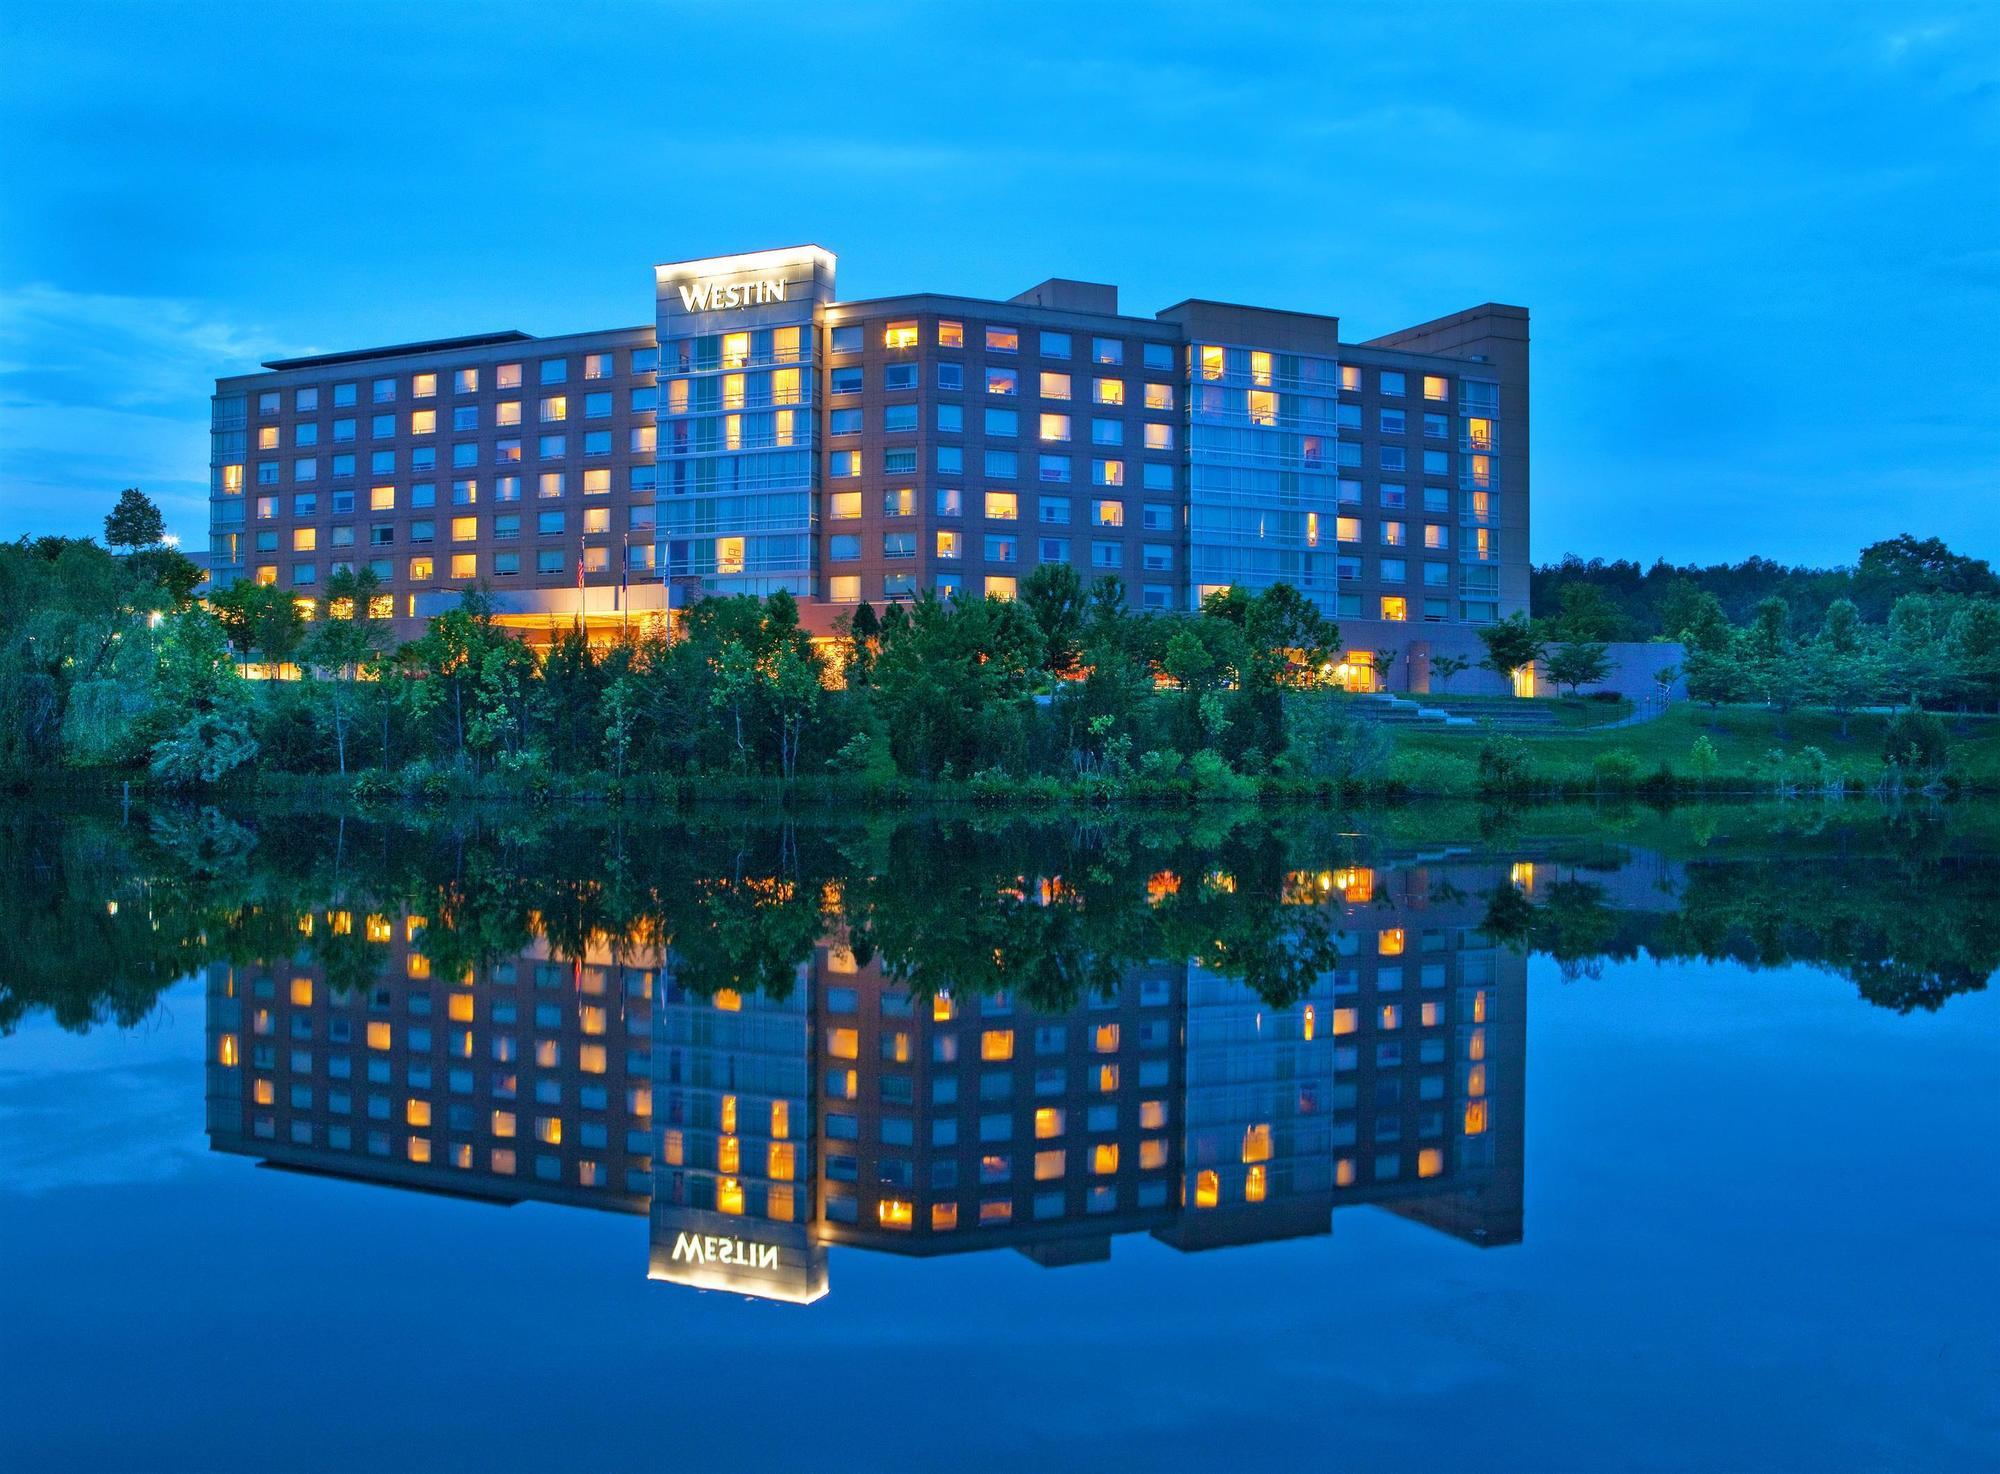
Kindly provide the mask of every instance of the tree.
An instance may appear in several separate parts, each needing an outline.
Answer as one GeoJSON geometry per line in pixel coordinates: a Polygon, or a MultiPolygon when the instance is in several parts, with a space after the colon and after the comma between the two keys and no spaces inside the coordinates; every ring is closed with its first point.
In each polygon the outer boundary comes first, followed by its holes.
{"type": "Polygon", "coordinates": [[[1883,682],[1883,668],[1876,639],[1860,620],[1858,607],[1845,597],[1829,605],[1818,636],[1807,651],[1808,688],[1813,698],[1824,703],[1841,718],[1841,737],[1847,737],[1851,712],[1876,697],[1883,682]]]}
{"type": "Polygon", "coordinates": [[[293,594],[272,585],[240,580],[212,595],[208,600],[236,649],[244,655],[258,654],[271,664],[286,664],[298,653],[307,633],[307,622],[293,594]]]}
{"type": "Polygon", "coordinates": [[[1449,684],[1452,679],[1472,667],[1472,662],[1463,657],[1450,654],[1444,654],[1431,657],[1431,672],[1441,687],[1449,684]]]}
{"type": "Polygon", "coordinates": [[[807,726],[819,709],[824,693],[820,662],[807,641],[800,639],[784,643],[769,666],[768,673],[771,703],[779,722],[781,775],[789,782],[795,774],[800,741],[807,726]]]}
{"type": "Polygon", "coordinates": [[[1073,566],[1065,563],[1042,563],[1019,586],[1019,598],[1034,617],[1043,634],[1044,646],[1040,664],[1050,675],[1061,676],[1075,669],[1089,599],[1082,579],[1073,566]]]}
{"type": "Polygon", "coordinates": [[[1712,711],[1721,705],[1741,701],[1749,689],[1749,677],[1735,640],[1710,641],[1690,646],[1685,662],[1686,682],[1690,699],[1707,704],[1712,711]]]}
{"type": "Polygon", "coordinates": [[[155,503],[135,486],[120,491],[119,499],[114,509],[104,520],[106,542],[110,547],[132,550],[155,547],[164,540],[165,532],[163,517],[155,503]]]}
{"type": "Polygon", "coordinates": [[[1616,638],[1623,632],[1624,618],[1603,589],[1592,583],[1573,582],[1562,585],[1559,611],[1554,623],[1554,633],[1557,639],[1569,642],[1607,642],[1616,638]]]}
{"type": "Polygon", "coordinates": [[[1531,666],[1545,655],[1546,642],[1536,628],[1523,614],[1517,613],[1500,622],[1480,627],[1479,635],[1487,653],[1480,665],[1511,682],[1516,672],[1531,666]]]}
{"type": "Polygon", "coordinates": [[[1969,599],[1952,617],[1945,642],[1953,681],[1963,699],[1978,707],[2000,706],[2000,598],[1969,599]]]}
{"type": "Polygon", "coordinates": [[[1376,690],[1385,692],[1389,690],[1389,678],[1399,656],[1399,652],[1393,649],[1383,649],[1364,653],[1372,676],[1373,684],[1376,690]]]}
{"type": "Polygon", "coordinates": [[[1950,602],[1927,594],[1909,594],[1897,600],[1890,612],[1888,631],[1883,653],[1888,683],[1896,695],[1915,708],[1940,699],[1945,692],[1948,674],[1947,645],[1952,609],[1950,602]]]}
{"type": "Polygon", "coordinates": [[[1945,595],[2000,596],[2000,581],[1987,561],[1953,553],[1939,538],[1918,539],[1905,534],[1863,548],[1853,578],[1855,598],[1865,615],[1878,621],[1887,618],[1899,600],[1911,595],[1945,595]]]}
{"type": "Polygon", "coordinates": [[[366,570],[340,569],[328,581],[327,617],[317,624],[303,646],[307,665],[332,678],[324,682],[336,745],[338,772],[347,774],[347,738],[354,700],[354,682],[365,670],[380,679],[379,665],[388,640],[388,623],[373,616],[373,601],[380,584],[376,573],[366,570]]]}
{"type": "Polygon", "coordinates": [[[1581,684],[1593,684],[1606,678],[1612,669],[1606,645],[1602,641],[1574,640],[1558,646],[1547,662],[1548,674],[1559,688],[1567,686],[1572,696],[1576,695],[1581,684]]]}

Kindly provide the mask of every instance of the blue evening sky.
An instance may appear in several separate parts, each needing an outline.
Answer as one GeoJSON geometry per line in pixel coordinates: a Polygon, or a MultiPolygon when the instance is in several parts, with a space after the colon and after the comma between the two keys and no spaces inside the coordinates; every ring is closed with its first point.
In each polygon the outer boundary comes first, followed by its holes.
{"type": "Polygon", "coordinates": [[[837,251],[843,297],[927,290],[1005,297],[1050,274],[1119,282],[1128,312],[1202,295],[1340,314],[1357,339],[1490,299],[1529,305],[1534,315],[1534,554],[1841,562],[1865,542],[1909,530],[2000,560],[2000,210],[2000,10],[1961,5],[1652,7],[1123,5],[805,6],[19,5],[0,10],[0,532],[93,532],[121,485],[153,492],[188,545],[205,542],[206,414],[212,379],[278,355],[514,327],[548,333],[649,321],[652,262],[811,240],[837,251]]]}

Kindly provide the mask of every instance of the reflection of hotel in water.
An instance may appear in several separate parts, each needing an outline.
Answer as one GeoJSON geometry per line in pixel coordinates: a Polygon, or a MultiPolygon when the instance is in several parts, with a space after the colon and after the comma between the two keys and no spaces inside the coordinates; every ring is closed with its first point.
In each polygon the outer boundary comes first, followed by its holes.
{"type": "Polygon", "coordinates": [[[1051,1017],[999,997],[918,997],[853,957],[837,929],[820,942],[788,998],[686,995],[654,952],[558,961],[539,948],[491,966],[470,983],[433,977],[416,946],[423,920],[317,913],[305,925],[361,928],[384,946],[385,966],[372,989],[335,998],[313,967],[210,969],[208,1118],[212,1145],[285,1167],[506,1201],[525,1198],[650,1213],[652,1277],[775,1298],[810,1301],[827,1290],[829,1244],[923,1255],[1008,1246],[1047,1266],[1106,1258],[1113,1235],[1142,1230],[1183,1251],[1328,1232],[1334,1207],[1369,1202],[1483,1246],[1521,1238],[1526,963],[1475,930],[1502,867],[1453,861],[1295,876],[1296,900],[1327,898],[1342,911],[1342,960],[1295,1003],[1279,1009],[1195,965],[1150,965],[1130,971],[1115,992],[1051,1017]]]}

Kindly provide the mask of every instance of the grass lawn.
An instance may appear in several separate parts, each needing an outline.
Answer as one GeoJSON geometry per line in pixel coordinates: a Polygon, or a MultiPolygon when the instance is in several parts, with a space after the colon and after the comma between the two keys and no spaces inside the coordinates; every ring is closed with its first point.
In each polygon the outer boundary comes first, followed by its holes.
{"type": "MultiPolygon", "coordinates": [[[[1719,754],[1719,776],[1746,774],[1775,747],[1794,753],[1807,746],[1818,746],[1846,776],[1866,782],[1880,772],[1885,715],[1857,714],[1849,719],[1849,736],[1840,736],[1840,719],[1824,711],[1794,711],[1783,719],[1761,707],[1725,707],[1716,711],[1684,701],[1653,721],[1615,729],[1567,728],[1519,733],[1538,768],[1587,770],[1598,755],[1618,749],[1630,753],[1647,772],[1664,762],[1682,777],[1690,774],[1689,754],[1697,737],[1706,735],[1719,754]]],[[[2000,787],[2000,717],[1978,716],[1961,719],[1947,715],[1945,721],[1951,744],[1951,774],[1985,787],[2000,787]]],[[[1398,749],[1456,756],[1475,756],[1487,733],[1477,729],[1399,728],[1396,733],[1398,749]]]]}

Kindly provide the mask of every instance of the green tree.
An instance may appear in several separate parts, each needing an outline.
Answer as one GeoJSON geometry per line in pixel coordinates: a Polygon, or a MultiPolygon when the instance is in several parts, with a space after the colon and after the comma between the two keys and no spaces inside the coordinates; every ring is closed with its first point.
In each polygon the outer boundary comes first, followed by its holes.
{"type": "Polygon", "coordinates": [[[1052,676],[1064,676],[1076,667],[1088,605],[1088,595],[1082,579],[1073,566],[1065,563],[1043,563],[1019,584],[1019,596],[1043,634],[1044,647],[1039,664],[1052,676]]]}
{"type": "Polygon", "coordinates": [[[380,578],[370,569],[335,571],[327,585],[326,617],[316,624],[304,644],[303,654],[306,665],[320,673],[334,735],[339,773],[347,773],[347,745],[349,728],[358,703],[354,691],[356,681],[365,674],[379,681],[389,635],[388,622],[373,616],[380,578]]]}
{"type": "Polygon", "coordinates": [[[1623,615],[1602,588],[1592,583],[1572,582],[1562,586],[1559,611],[1554,622],[1553,633],[1556,639],[1571,643],[1609,642],[1622,636],[1626,622],[1623,615]]]}
{"type": "Polygon", "coordinates": [[[164,540],[165,530],[163,518],[156,504],[135,486],[121,490],[117,504],[104,520],[106,543],[112,547],[132,550],[155,547],[164,540]]]}
{"type": "Polygon", "coordinates": [[[1547,662],[1548,675],[1559,687],[1567,686],[1574,697],[1582,684],[1594,684],[1603,680],[1611,673],[1611,663],[1605,643],[1591,640],[1573,640],[1556,647],[1547,662]]]}
{"type": "Polygon", "coordinates": [[[1533,665],[1545,655],[1546,643],[1539,631],[1523,614],[1516,613],[1503,620],[1479,628],[1479,635],[1487,653],[1480,665],[1510,682],[1516,672],[1533,665]]]}
{"type": "Polygon", "coordinates": [[[211,595],[208,601],[228,633],[230,641],[244,656],[257,655],[267,662],[279,665],[290,663],[299,652],[307,634],[307,622],[293,594],[275,586],[242,579],[211,595]]]}
{"type": "Polygon", "coordinates": [[[1981,708],[2000,707],[2000,598],[1986,597],[1966,600],[1951,617],[1946,636],[1946,648],[1952,681],[1964,701],[1981,708]]]}
{"type": "Polygon", "coordinates": [[[1431,657],[1431,673],[1438,683],[1441,691],[1454,678],[1472,667],[1472,662],[1463,657],[1452,654],[1442,654],[1431,657]]]}

